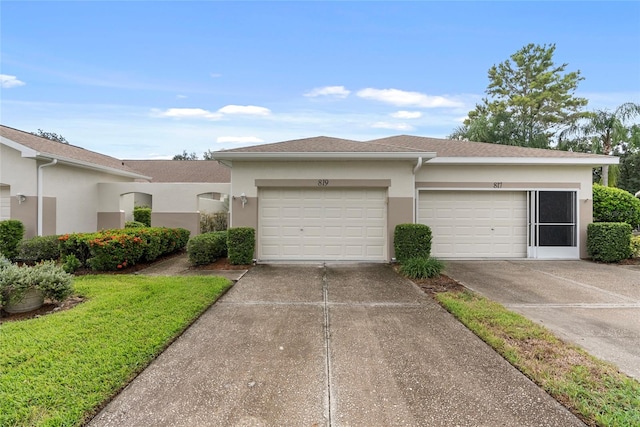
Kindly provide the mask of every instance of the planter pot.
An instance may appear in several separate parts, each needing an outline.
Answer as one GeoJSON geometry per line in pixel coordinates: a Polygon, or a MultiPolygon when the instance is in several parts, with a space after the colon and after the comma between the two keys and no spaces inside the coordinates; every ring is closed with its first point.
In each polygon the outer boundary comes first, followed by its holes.
{"type": "Polygon", "coordinates": [[[40,308],[44,303],[44,296],[43,292],[37,289],[28,289],[25,294],[23,298],[19,301],[14,303],[7,303],[4,308],[5,311],[12,314],[16,313],[20,313],[27,312],[40,308]]]}

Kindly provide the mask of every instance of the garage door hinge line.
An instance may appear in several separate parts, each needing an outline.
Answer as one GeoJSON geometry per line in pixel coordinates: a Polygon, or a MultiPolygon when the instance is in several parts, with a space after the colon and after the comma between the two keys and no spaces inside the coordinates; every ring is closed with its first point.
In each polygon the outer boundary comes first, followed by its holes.
{"type": "Polygon", "coordinates": [[[325,409],[327,424],[330,427],[332,424],[331,401],[331,371],[330,348],[330,320],[329,313],[328,294],[327,271],[326,264],[323,263],[323,274],[322,278],[323,286],[323,311],[324,319],[323,323],[324,335],[326,375],[326,388],[327,392],[326,401],[327,405],[325,409]]]}

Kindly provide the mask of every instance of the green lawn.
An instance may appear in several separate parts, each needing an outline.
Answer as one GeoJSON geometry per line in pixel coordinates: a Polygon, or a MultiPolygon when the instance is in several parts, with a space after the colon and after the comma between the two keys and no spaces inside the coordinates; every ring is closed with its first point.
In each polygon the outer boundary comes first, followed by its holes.
{"type": "Polygon", "coordinates": [[[125,275],[101,275],[77,277],[74,282],[76,292],[89,300],[70,310],[25,321],[3,323],[0,327],[0,426],[69,426],[80,425],[93,415],[102,404],[114,395],[152,361],[163,349],[219,297],[232,284],[228,280],[216,277],[152,277],[125,275]]]}
{"type": "Polygon", "coordinates": [[[468,292],[449,292],[436,295],[439,302],[471,330],[537,384],[577,415],[590,426],[618,426],[623,427],[640,426],[640,383],[621,373],[614,367],[591,356],[575,346],[560,341],[546,329],[494,302],[468,292]]]}

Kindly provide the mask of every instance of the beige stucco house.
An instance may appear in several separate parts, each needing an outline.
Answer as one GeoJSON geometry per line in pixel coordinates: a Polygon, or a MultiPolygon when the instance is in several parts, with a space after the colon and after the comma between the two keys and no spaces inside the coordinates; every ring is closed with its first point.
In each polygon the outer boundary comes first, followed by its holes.
{"type": "Polygon", "coordinates": [[[432,255],[443,258],[501,258],[574,259],[586,256],[586,227],[592,220],[592,168],[606,164],[617,164],[617,157],[410,136],[397,136],[365,142],[319,137],[214,152],[214,158],[231,169],[231,226],[253,226],[257,231],[256,258],[261,261],[300,260],[345,260],[383,262],[393,259],[393,233],[396,224],[416,222],[429,225],[433,233],[432,255]]]}
{"type": "Polygon", "coordinates": [[[118,159],[68,144],[62,144],[5,126],[0,126],[0,220],[17,219],[24,223],[27,237],[78,232],[90,232],[102,229],[124,227],[125,220],[130,220],[134,204],[152,206],[152,226],[185,227],[194,235],[199,233],[199,216],[201,211],[222,209],[224,196],[229,193],[229,170],[212,161],[162,161],[148,160],[138,161],[118,159]]]}

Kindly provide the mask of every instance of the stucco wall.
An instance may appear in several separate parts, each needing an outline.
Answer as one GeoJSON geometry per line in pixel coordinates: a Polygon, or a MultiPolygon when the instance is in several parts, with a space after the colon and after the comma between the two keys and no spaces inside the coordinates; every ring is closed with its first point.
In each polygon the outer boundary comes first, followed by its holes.
{"type": "Polygon", "coordinates": [[[408,161],[366,161],[300,162],[296,161],[286,162],[240,162],[234,161],[232,171],[232,188],[234,197],[244,193],[248,197],[258,197],[258,188],[255,184],[255,179],[294,179],[329,180],[329,187],[332,180],[343,180],[350,179],[354,180],[391,179],[388,197],[413,197],[413,177],[412,170],[415,164],[408,161]]]}

